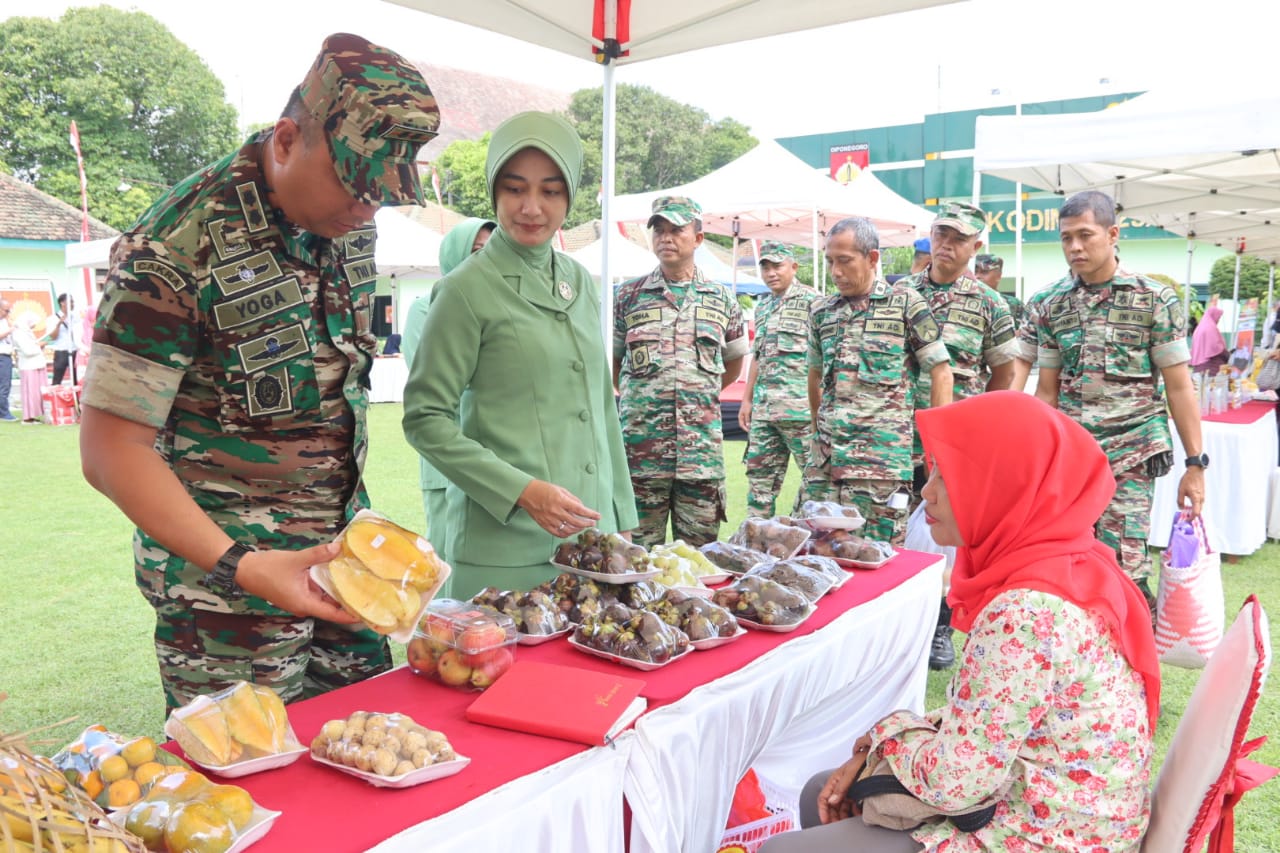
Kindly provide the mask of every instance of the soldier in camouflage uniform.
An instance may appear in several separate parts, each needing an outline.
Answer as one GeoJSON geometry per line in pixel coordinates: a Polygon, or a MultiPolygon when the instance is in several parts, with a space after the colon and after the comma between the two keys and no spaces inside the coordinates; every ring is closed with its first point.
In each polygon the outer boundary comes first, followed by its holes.
{"type": "MultiPolygon", "coordinates": [[[[925,269],[900,281],[918,291],[928,303],[951,359],[954,399],[961,399],[990,390],[1002,390],[1009,387],[1014,369],[1014,328],[1007,309],[1002,300],[968,272],[969,262],[982,243],[980,238],[986,224],[985,213],[970,204],[952,202],[941,208],[931,227],[930,240],[932,259],[925,269]]],[[[915,408],[929,408],[930,377],[923,373],[916,383],[915,408]]],[[[913,443],[916,495],[924,482],[921,446],[917,435],[913,443]]]]}
{"type": "Polygon", "coordinates": [[[337,554],[334,538],[357,510],[369,504],[360,478],[367,448],[368,377],[377,342],[371,328],[371,302],[375,283],[373,214],[381,204],[423,203],[414,157],[440,124],[436,102],[418,70],[400,56],[354,35],[331,35],[273,128],[254,134],[239,150],[184,180],[145,214],[115,245],[86,380],[81,444],[85,476],[139,525],[134,538],[137,584],[157,614],[155,641],[166,698],[170,709],[240,679],[271,685],[290,701],[383,672],[392,664],[387,641],[368,629],[352,630],[354,619],[308,581],[308,567],[337,554]]]}
{"type": "Polygon", "coordinates": [[[639,515],[634,541],[647,547],[664,542],[669,516],[674,537],[696,546],[715,540],[725,516],[725,501],[720,392],[738,377],[748,344],[741,308],[731,292],[721,284],[706,279],[693,261],[694,252],[703,239],[700,207],[689,198],[668,196],[655,199],[648,225],[659,265],[650,275],[621,284],[615,295],[613,347],[614,381],[619,390],[623,434],[639,515]]]}
{"type": "Polygon", "coordinates": [[[812,498],[856,506],[867,519],[865,534],[901,545],[905,534],[907,492],[910,484],[915,382],[920,371],[932,376],[930,405],[945,405],[951,401],[951,370],[947,351],[929,306],[918,292],[901,282],[890,285],[876,277],[879,248],[877,229],[867,220],[857,217],[839,221],[827,234],[826,258],[839,294],[817,298],[811,303],[808,392],[815,427],[806,474],[806,492],[812,498]]]}
{"type": "Polygon", "coordinates": [[[1173,453],[1166,415],[1171,415],[1189,459],[1178,489],[1178,502],[1192,518],[1200,513],[1204,496],[1204,468],[1208,462],[1202,451],[1199,409],[1191,380],[1183,307],[1174,290],[1160,282],[1122,270],[1116,252],[1119,230],[1111,197],[1091,190],[1068,198],[1060,210],[1059,224],[1062,247],[1072,273],[1037,296],[1032,312],[1039,374],[1036,394],[1086,427],[1108,455],[1117,483],[1115,497],[1097,524],[1098,538],[1116,550],[1121,566],[1152,601],[1147,579],[1152,571],[1147,546],[1154,479],[1170,470],[1173,453]]]}
{"type": "Polygon", "coordinates": [[[760,274],[771,293],[760,300],[756,312],[757,321],[750,368],[739,414],[739,424],[749,435],[744,459],[748,484],[747,515],[766,518],[774,515],[776,498],[785,478],[789,455],[795,458],[797,467],[803,472],[810,435],[810,416],[807,397],[807,365],[809,304],[819,295],[814,290],[794,281],[797,265],[791,248],[779,242],[764,242],[760,253],[760,274]]]}
{"type": "Polygon", "coordinates": [[[974,258],[975,277],[1004,300],[1011,316],[1015,330],[1019,329],[1025,314],[1025,308],[1023,302],[1012,293],[1003,292],[999,291],[999,284],[1003,276],[1003,259],[993,254],[981,253],[974,258]]]}
{"type": "MultiPolygon", "coordinates": [[[[1007,389],[1012,381],[1015,364],[1014,326],[1005,305],[998,295],[968,272],[969,262],[982,245],[981,236],[986,226],[985,212],[970,204],[955,202],[943,206],[932,224],[930,236],[931,260],[924,270],[903,280],[924,295],[938,324],[952,364],[954,398],[961,399],[987,391],[1007,389]]],[[[946,669],[954,663],[954,649],[951,637],[951,610],[942,598],[928,665],[934,669],[946,669]]],[[[927,476],[918,432],[913,440],[913,491],[918,498],[927,476]]],[[[918,409],[929,407],[929,378],[922,375],[916,386],[915,404],[918,409]]]]}

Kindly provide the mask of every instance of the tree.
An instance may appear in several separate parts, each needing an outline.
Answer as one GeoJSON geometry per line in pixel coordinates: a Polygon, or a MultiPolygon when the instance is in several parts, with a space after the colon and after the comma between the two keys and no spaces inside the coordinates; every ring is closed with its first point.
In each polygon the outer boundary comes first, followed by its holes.
{"type": "Polygon", "coordinates": [[[85,161],[90,214],[118,228],[125,228],[169,186],[234,149],[238,135],[235,110],[226,100],[222,84],[197,55],[150,15],[102,6],[70,9],[58,20],[14,17],[0,23],[0,160],[18,177],[79,208],[80,194],[77,166],[68,138],[70,121],[77,121],[85,161]],[[134,186],[127,193],[117,191],[124,179],[134,186]]]}
{"type": "Polygon", "coordinates": [[[452,143],[441,153],[434,164],[441,182],[441,187],[446,205],[467,216],[490,218],[493,214],[493,207],[489,195],[485,170],[485,162],[491,134],[487,133],[477,140],[459,140],[452,143]]]}
{"type": "MultiPolygon", "coordinates": [[[[1268,285],[1270,264],[1265,260],[1245,254],[1241,258],[1240,287],[1239,294],[1241,299],[1258,298],[1265,301],[1268,285]]],[[[1235,256],[1224,256],[1215,261],[1209,279],[1209,290],[1211,294],[1216,294],[1230,298],[1233,292],[1235,272],[1235,256]]]]}

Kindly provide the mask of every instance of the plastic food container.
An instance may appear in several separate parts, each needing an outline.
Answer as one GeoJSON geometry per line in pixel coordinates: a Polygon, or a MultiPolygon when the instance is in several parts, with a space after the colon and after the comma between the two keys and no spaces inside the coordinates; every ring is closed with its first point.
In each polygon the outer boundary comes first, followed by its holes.
{"type": "Polygon", "coordinates": [[[491,608],[453,599],[438,599],[430,602],[407,645],[407,655],[410,668],[415,673],[456,688],[467,690],[484,690],[504,673],[514,662],[518,631],[512,618],[491,608]]]}

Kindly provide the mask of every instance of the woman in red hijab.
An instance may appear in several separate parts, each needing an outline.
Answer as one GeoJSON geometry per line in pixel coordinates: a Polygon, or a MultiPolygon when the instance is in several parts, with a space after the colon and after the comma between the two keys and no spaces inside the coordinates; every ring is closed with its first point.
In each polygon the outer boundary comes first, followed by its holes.
{"type": "Polygon", "coordinates": [[[834,850],[857,851],[1137,851],[1148,820],[1152,739],[1159,707],[1159,670],[1145,597],[1118,567],[1113,551],[1095,540],[1092,528],[1116,487],[1105,455],[1085,429],[1029,394],[1000,390],[917,414],[918,429],[933,472],[922,493],[935,542],[958,547],[949,599],[954,627],[969,633],[947,705],[924,718],[904,710],[888,715],[855,745],[854,757],[838,770],[813,778],[801,798],[802,824],[816,828],[766,844],[767,853],[834,850]],[[914,796],[945,813],[962,814],[993,800],[998,803],[991,822],[968,834],[946,820],[907,833],[865,826],[845,795],[868,750],[886,757],[893,772],[914,796]]]}

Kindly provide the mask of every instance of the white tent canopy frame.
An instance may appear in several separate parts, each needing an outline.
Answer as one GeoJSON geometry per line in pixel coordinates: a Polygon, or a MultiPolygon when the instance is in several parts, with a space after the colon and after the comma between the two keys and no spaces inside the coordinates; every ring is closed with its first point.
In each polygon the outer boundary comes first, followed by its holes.
{"type": "MultiPolygon", "coordinates": [[[[614,66],[648,60],[704,48],[951,3],[957,0],[865,0],[838,2],[825,0],[607,0],[406,0],[383,0],[492,31],[603,65],[602,221],[606,233],[615,226],[610,204],[614,193],[615,140],[614,66]]],[[[610,278],[606,242],[602,271],[604,279],[610,278]]]]}
{"type": "MultiPolygon", "coordinates": [[[[1112,196],[1123,214],[1188,237],[1188,269],[1184,300],[1189,302],[1192,239],[1204,239],[1235,249],[1243,238],[1247,252],[1275,262],[1280,256],[1280,97],[1270,80],[1207,80],[1190,89],[1154,91],[1098,112],[1031,116],[979,116],[975,128],[974,170],[1066,195],[1086,190],[1100,190],[1112,196]]],[[[1238,274],[1233,295],[1238,298],[1238,274]]]]}

